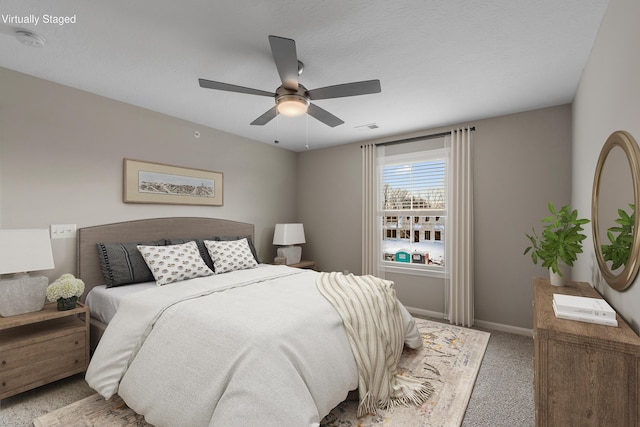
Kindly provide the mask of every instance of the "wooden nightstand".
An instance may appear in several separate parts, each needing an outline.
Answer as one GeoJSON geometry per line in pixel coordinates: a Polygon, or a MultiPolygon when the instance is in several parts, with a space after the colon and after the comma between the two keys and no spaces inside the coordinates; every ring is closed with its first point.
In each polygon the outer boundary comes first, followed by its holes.
{"type": "Polygon", "coordinates": [[[41,311],[8,317],[0,318],[0,399],[8,397],[69,376],[86,371],[89,361],[89,308],[80,302],[74,310],[58,311],[56,303],[47,303],[41,311]]]}
{"type": "Polygon", "coordinates": [[[290,267],[306,269],[311,269],[317,271],[317,265],[315,261],[304,260],[297,263],[287,265],[290,267]]]}

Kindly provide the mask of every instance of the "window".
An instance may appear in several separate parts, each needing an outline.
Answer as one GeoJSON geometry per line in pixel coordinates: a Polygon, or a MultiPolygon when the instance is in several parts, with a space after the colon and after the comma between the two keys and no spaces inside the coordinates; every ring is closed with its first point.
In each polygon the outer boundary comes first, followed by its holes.
{"type": "Polygon", "coordinates": [[[413,271],[419,274],[431,272],[442,273],[445,262],[445,253],[444,238],[446,227],[446,160],[444,150],[441,148],[405,154],[386,156],[379,168],[381,191],[382,255],[386,269],[401,269],[406,272],[413,271]]]}

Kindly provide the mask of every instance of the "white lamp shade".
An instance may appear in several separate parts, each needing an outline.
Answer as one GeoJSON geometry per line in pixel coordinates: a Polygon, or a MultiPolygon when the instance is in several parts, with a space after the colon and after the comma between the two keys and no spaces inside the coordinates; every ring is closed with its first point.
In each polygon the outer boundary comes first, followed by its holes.
{"type": "Polygon", "coordinates": [[[52,269],[54,268],[54,263],[50,238],[48,229],[4,229],[0,231],[0,274],[29,272],[34,271],[52,269]]]}
{"type": "Polygon", "coordinates": [[[273,241],[273,245],[292,245],[304,243],[306,242],[304,232],[303,224],[299,223],[293,223],[291,224],[276,224],[275,229],[273,241]]]}

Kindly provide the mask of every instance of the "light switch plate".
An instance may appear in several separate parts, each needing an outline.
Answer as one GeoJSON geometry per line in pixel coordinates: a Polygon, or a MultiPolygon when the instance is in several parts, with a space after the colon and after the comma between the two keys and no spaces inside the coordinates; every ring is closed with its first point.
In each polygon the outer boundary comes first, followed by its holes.
{"type": "Polygon", "coordinates": [[[76,238],[76,232],[77,228],[76,224],[52,224],[50,227],[50,231],[51,239],[68,238],[76,238]]]}

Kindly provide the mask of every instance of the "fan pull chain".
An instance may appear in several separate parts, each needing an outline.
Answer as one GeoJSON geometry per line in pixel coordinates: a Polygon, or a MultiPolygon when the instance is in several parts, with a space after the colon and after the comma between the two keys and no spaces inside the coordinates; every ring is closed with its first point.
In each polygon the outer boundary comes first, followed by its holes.
{"type": "Polygon", "coordinates": [[[309,148],[309,115],[307,114],[305,115],[306,123],[306,142],[305,149],[308,150],[309,150],[310,146],[309,148]]]}

